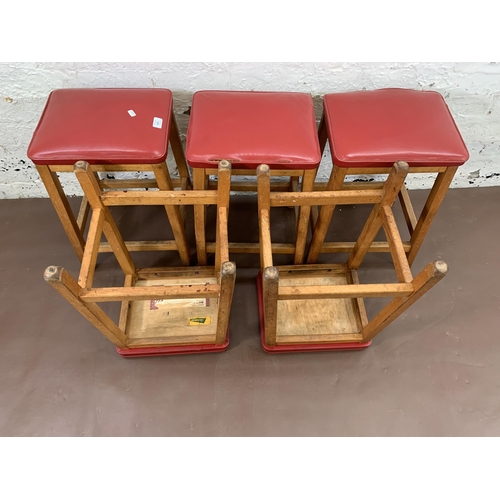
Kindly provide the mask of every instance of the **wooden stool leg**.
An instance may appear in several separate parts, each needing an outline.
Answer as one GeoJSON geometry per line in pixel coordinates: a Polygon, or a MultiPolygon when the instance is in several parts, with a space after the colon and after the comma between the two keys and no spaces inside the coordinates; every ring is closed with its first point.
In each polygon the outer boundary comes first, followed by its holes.
{"type": "Polygon", "coordinates": [[[227,261],[222,264],[220,274],[220,281],[219,279],[220,288],[219,305],[217,323],[216,338],[215,343],[219,345],[223,344],[226,339],[229,322],[229,318],[235,283],[236,275],[236,265],[232,262],[227,261]]]}
{"type": "Polygon", "coordinates": [[[231,164],[225,160],[220,160],[218,168],[218,194],[216,232],[215,267],[216,274],[221,271],[221,267],[224,263],[229,261],[228,228],[228,218],[230,197],[231,175],[231,164]]]}
{"type": "Polygon", "coordinates": [[[429,229],[432,222],[442,202],[456,172],[458,167],[448,167],[445,172],[439,173],[437,177],[422,211],[419,218],[410,240],[411,247],[408,253],[408,260],[410,265],[412,265],[429,229]]]}
{"type": "Polygon", "coordinates": [[[192,187],[191,181],[189,175],[187,164],[185,158],[179,133],[178,128],[173,110],[172,111],[170,129],[170,136],[169,138],[179,174],[181,179],[181,189],[184,190],[191,189],[192,187]]]}
{"type": "Polygon", "coordinates": [[[97,260],[99,252],[99,245],[103,229],[104,221],[104,214],[101,208],[94,209],[90,223],[86,246],[81,265],[78,281],[79,286],[83,288],[90,288],[92,285],[97,260]]]}
{"type": "Polygon", "coordinates": [[[85,196],[83,196],[82,199],[80,206],[79,212],[77,218],[77,224],[80,230],[81,234],[83,234],[85,230],[90,210],[90,206],[85,196]]]}
{"type": "Polygon", "coordinates": [[[75,164],[74,171],[84,193],[93,209],[102,209],[104,216],[103,231],[117,259],[119,264],[125,275],[137,276],[134,264],[108,207],[103,204],[100,197],[102,192],[97,179],[96,175],[92,170],[87,162],[80,161],[75,164]]]}
{"type": "Polygon", "coordinates": [[[415,229],[417,222],[412,203],[407,189],[404,183],[398,196],[400,201],[401,207],[403,212],[410,236],[410,238],[415,229]]]}
{"type": "Polygon", "coordinates": [[[405,179],[409,169],[408,163],[400,161],[394,164],[393,168],[386,181],[384,187],[385,192],[381,202],[375,205],[354,247],[351,252],[347,261],[347,265],[349,269],[358,269],[360,265],[382,225],[382,220],[380,213],[383,209],[384,205],[391,207],[396,199],[405,179]]]}
{"type": "Polygon", "coordinates": [[[263,283],[264,322],[265,328],[265,344],[272,346],[276,345],[277,325],[278,292],[279,282],[279,272],[275,266],[265,268],[262,275],[263,283]]]}
{"type": "MultiPolygon", "coordinates": [[[[325,117],[323,111],[320,123],[318,129],[318,134],[321,156],[322,159],[328,137],[327,136],[327,131],[325,123],[325,117]]],[[[313,230],[316,225],[319,217],[319,208],[316,206],[311,206],[311,223],[313,230]]]]}
{"type": "Polygon", "coordinates": [[[259,237],[262,277],[262,298],[264,313],[265,343],[270,346],[276,346],[279,273],[278,269],[273,266],[272,257],[272,248],[270,230],[270,170],[268,165],[262,164],[257,168],[258,198],[259,224],[259,237]]]}
{"type": "MultiPolygon", "coordinates": [[[[310,247],[307,259],[307,264],[315,264],[318,258],[332,218],[335,207],[335,205],[323,205],[320,210],[318,219],[314,228],[310,247]]],[[[345,175],[345,170],[335,165],[334,164],[326,190],[329,191],[339,191],[342,187],[345,175]]]]}
{"type": "Polygon", "coordinates": [[[262,271],[273,265],[272,256],[272,248],[270,228],[270,170],[268,165],[262,164],[256,169],[257,177],[258,199],[259,238],[260,262],[262,271]]]}
{"type": "Polygon", "coordinates": [[[65,231],[80,261],[82,260],[84,251],[85,244],[82,232],[69,204],[68,200],[63,190],[57,175],[55,172],[51,172],[47,165],[36,165],[37,170],[50,198],[65,231]]]}
{"type": "Polygon", "coordinates": [[[441,261],[428,264],[413,280],[414,292],[406,297],[396,297],[376,316],[362,329],[363,342],[369,342],[381,331],[405,311],[422,296],[436,284],[447,274],[448,268],[447,264],[441,261]]]}
{"type": "MultiPolygon", "coordinates": [[[[194,205],[194,221],[197,253],[198,265],[206,265],[207,259],[205,225],[205,212],[206,210],[204,205],[194,205]]],[[[205,169],[199,168],[193,168],[193,182],[195,190],[202,190],[206,189],[206,178],[205,169]]]]}
{"type": "MultiPolygon", "coordinates": [[[[185,231],[183,218],[182,218],[179,206],[171,205],[165,205],[165,209],[169,220],[178,249],[181,260],[184,265],[190,265],[190,252],[189,245],[185,231]]],[[[154,165],[154,173],[159,189],[173,191],[173,187],[166,163],[165,162],[158,165],[154,165]]]]}
{"type": "Polygon", "coordinates": [[[401,238],[392,210],[389,205],[383,205],[381,211],[379,212],[386,236],[398,279],[400,283],[408,283],[412,282],[413,278],[409,264],[406,256],[401,238]]]}
{"type": "Polygon", "coordinates": [[[64,268],[56,266],[49,266],[44,273],[44,279],[56,289],[65,299],[106,337],[118,347],[126,347],[126,337],[124,333],[104,312],[97,304],[84,302],[80,299],[79,295],[82,289],[72,277],[64,268]]]}
{"type": "MultiPolygon", "coordinates": [[[[302,264],[304,259],[305,250],[309,225],[309,221],[311,209],[311,206],[300,206],[296,235],[296,247],[294,260],[294,264],[302,264]]],[[[302,181],[302,192],[310,192],[314,191],[314,185],[317,169],[312,170],[305,170],[302,181]]]]}
{"type": "MultiPolygon", "coordinates": [[[[290,192],[298,192],[301,190],[299,189],[300,183],[300,176],[290,176],[290,180],[289,189],[290,192]]],[[[297,231],[297,227],[299,219],[299,207],[289,207],[294,209],[295,215],[296,229],[297,231]]]]}

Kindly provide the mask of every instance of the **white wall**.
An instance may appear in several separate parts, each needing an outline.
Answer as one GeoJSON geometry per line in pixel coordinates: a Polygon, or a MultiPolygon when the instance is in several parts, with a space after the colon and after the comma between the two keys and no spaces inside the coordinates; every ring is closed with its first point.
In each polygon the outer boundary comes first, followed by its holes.
{"type": "MultiPolygon", "coordinates": [[[[189,117],[184,112],[189,108],[193,92],[203,89],[301,91],[310,93],[314,98],[318,120],[321,112],[321,95],[332,92],[393,87],[436,90],[443,94],[462,134],[471,156],[469,162],[460,169],[451,187],[491,186],[500,185],[500,63],[64,63],[0,63],[0,198],[46,197],[46,193],[33,165],[26,157],[26,150],[48,95],[53,89],[79,87],[162,87],[171,89],[174,94],[174,107],[184,141],[189,117]]],[[[429,188],[432,180],[427,176],[412,176],[407,183],[410,189],[429,188]]],[[[69,194],[81,194],[77,182],[70,173],[61,177],[69,194]]],[[[331,163],[327,149],[319,174],[324,180],[328,174],[331,163]]],[[[168,162],[174,167],[173,159],[169,157],[168,162]]]]}

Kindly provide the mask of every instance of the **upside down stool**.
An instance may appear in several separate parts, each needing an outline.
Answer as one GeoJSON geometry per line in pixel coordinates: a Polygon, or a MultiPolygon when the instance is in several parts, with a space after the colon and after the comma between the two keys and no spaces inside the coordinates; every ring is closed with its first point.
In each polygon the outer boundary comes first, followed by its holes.
{"type": "MultiPolygon", "coordinates": [[[[154,179],[97,179],[102,189],[155,188],[170,190],[175,186],[184,190],[190,188],[191,184],[173,111],[172,91],[165,89],[57,89],[50,94],[28,149],[28,157],[34,162],[59,218],[79,260],[83,258],[86,243],[84,236],[90,208],[87,198],[83,197],[78,216],[74,215],[57,174],[63,172],[73,172],[74,164],[79,160],[87,161],[94,171],[109,174],[120,172],[153,172],[154,179]],[[166,163],[169,140],[171,145],[181,179],[174,182],[170,177],[166,163]]],[[[178,250],[182,263],[186,265],[190,264],[190,249],[184,234],[182,213],[178,206],[168,205],[166,211],[176,241],[140,241],[126,242],[128,251],[178,250]]],[[[111,252],[112,248],[106,243],[101,243],[99,252],[111,252]]]]}
{"type": "MultiPolygon", "coordinates": [[[[261,164],[268,164],[273,176],[290,177],[289,183],[273,184],[273,189],[297,191],[302,176],[301,191],[313,191],[317,168],[321,159],[312,96],[303,93],[283,92],[205,91],[194,93],[186,143],[186,158],[193,173],[193,190],[203,189],[212,186],[208,176],[218,174],[214,167],[222,158],[232,163],[232,176],[255,176],[257,167],[261,164]]],[[[273,253],[293,254],[295,263],[303,263],[310,216],[310,206],[305,206],[296,211],[296,243],[273,244],[273,253]]],[[[214,251],[214,243],[206,243],[205,228],[205,208],[199,205],[195,210],[195,228],[198,265],[206,264],[207,254],[214,251]]],[[[259,253],[259,243],[237,243],[229,241],[229,252],[259,253]]],[[[231,190],[255,191],[255,184],[247,182],[231,182],[231,190]]]]}
{"type": "MultiPolygon", "coordinates": [[[[328,94],[324,96],[324,111],[319,129],[320,145],[322,153],[328,140],[332,156],[333,166],[327,186],[317,184],[317,189],[335,190],[344,189],[373,189],[374,182],[343,183],[346,175],[360,175],[387,174],[396,160],[408,162],[410,174],[438,174],[418,220],[404,183],[401,187],[399,197],[411,239],[403,244],[410,265],[412,265],[459,166],[468,160],[469,154],[451,114],[441,94],[434,91],[421,91],[406,89],[380,89],[378,90],[328,94]]],[[[324,242],[335,206],[330,205],[321,207],[322,214],[317,219],[317,211],[313,209],[313,223],[316,227],[306,261],[311,264],[316,262],[320,253],[339,252],[350,252],[356,242],[324,242]]],[[[372,244],[368,251],[390,252],[388,242],[377,242],[372,244]]]]}
{"type": "MultiPolygon", "coordinates": [[[[324,191],[312,193],[270,193],[269,168],[266,164],[258,167],[258,194],[261,252],[261,271],[257,278],[262,347],[267,352],[274,353],[367,348],[374,337],[438,282],[447,273],[447,265],[441,261],[430,263],[414,278],[409,265],[391,207],[399,193],[408,172],[408,163],[398,162],[393,166],[385,183],[372,189],[324,191]],[[373,208],[345,264],[311,264],[274,267],[271,250],[270,207],[290,206],[316,206],[326,207],[356,204],[372,204],[373,208]],[[360,284],[357,271],[381,226],[383,226],[393,260],[398,283],[360,284]],[[368,320],[363,299],[371,297],[395,297],[374,318],[368,320]]],[[[313,239],[318,229],[317,225],[313,232],[313,239]]]]}
{"type": "Polygon", "coordinates": [[[88,163],[82,161],[75,163],[75,173],[93,210],[88,237],[78,279],[76,281],[63,267],[49,266],[43,276],[67,301],[116,346],[119,355],[130,357],[225,351],[229,344],[228,324],[235,281],[236,265],[229,260],[227,246],[227,221],[229,200],[230,166],[228,162],[220,162],[218,171],[219,181],[217,191],[187,191],[179,192],[172,190],[148,191],[120,191],[104,192],[100,186],[96,174],[88,163]],[[217,205],[217,229],[215,266],[137,269],[114,221],[110,210],[110,206],[155,205],[171,206],[200,205],[217,205]],[[93,282],[100,238],[105,224],[108,225],[107,237],[125,277],[123,287],[93,287],[93,282]],[[121,311],[117,325],[103,310],[97,302],[121,302],[121,311]]]}

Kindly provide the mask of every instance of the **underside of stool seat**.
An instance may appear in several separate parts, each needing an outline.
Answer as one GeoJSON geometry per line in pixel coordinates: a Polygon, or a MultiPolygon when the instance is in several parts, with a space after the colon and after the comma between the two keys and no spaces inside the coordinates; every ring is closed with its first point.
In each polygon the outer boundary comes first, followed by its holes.
{"type": "MultiPolygon", "coordinates": [[[[117,347],[118,353],[125,357],[151,356],[224,351],[229,346],[228,325],[236,275],[236,265],[228,260],[227,223],[229,205],[231,168],[229,162],[220,162],[218,169],[218,191],[195,192],[187,189],[180,196],[171,189],[154,191],[102,190],[96,172],[86,161],[75,163],[74,172],[93,210],[78,279],[73,278],[62,266],[49,266],[44,273],[44,279],[96,328],[117,347]],[[179,212],[179,205],[215,205],[217,212],[216,260],[213,266],[193,267],[161,267],[139,268],[133,260],[111,212],[111,206],[153,206],[159,204],[179,212]],[[105,236],[124,274],[123,286],[116,286],[116,281],[105,287],[93,286],[101,240],[105,236]],[[99,306],[100,301],[122,303],[117,323],[99,306]]],[[[181,224],[180,231],[185,239],[184,229],[181,224]]]]}
{"type": "Polygon", "coordinates": [[[450,112],[441,94],[433,91],[420,91],[408,89],[382,89],[378,90],[328,94],[324,96],[324,108],[326,128],[334,162],[338,167],[389,167],[396,161],[406,161],[411,167],[426,166],[460,166],[469,159],[469,154],[450,112]]]}
{"type": "Polygon", "coordinates": [[[166,89],[59,89],[51,93],[28,149],[28,157],[37,165],[71,165],[80,160],[84,160],[91,164],[157,164],[165,161],[167,156],[170,121],[172,110],[172,92],[166,89]]]}
{"type": "Polygon", "coordinates": [[[230,161],[234,168],[254,168],[263,163],[268,164],[271,169],[316,169],[320,162],[321,156],[318,140],[314,109],[310,94],[287,92],[203,91],[194,94],[187,138],[186,157],[190,166],[196,168],[209,168],[215,166],[222,159],[230,161]]]}

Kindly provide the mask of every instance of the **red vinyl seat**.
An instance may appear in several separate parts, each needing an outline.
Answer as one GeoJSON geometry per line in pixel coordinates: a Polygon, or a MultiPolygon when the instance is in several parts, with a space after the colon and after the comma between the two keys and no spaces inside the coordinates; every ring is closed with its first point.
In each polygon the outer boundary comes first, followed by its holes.
{"type": "Polygon", "coordinates": [[[190,121],[187,135],[186,158],[190,166],[196,168],[208,168],[214,166],[222,159],[230,161],[234,168],[254,168],[263,163],[268,164],[271,169],[316,169],[320,162],[321,156],[318,140],[314,109],[311,95],[292,92],[203,91],[198,91],[193,97],[190,121]]]}
{"type": "Polygon", "coordinates": [[[398,160],[405,160],[411,167],[426,166],[460,166],[470,158],[467,149],[450,112],[442,96],[438,92],[403,89],[381,89],[379,90],[329,94],[324,96],[324,112],[329,141],[334,162],[338,167],[389,167],[398,160]]]}
{"type": "Polygon", "coordinates": [[[84,160],[91,164],[157,164],[165,161],[167,155],[170,121],[172,110],[172,91],[165,89],[59,89],[51,93],[29,146],[27,155],[36,165],[70,165],[80,160],[84,160]]]}

